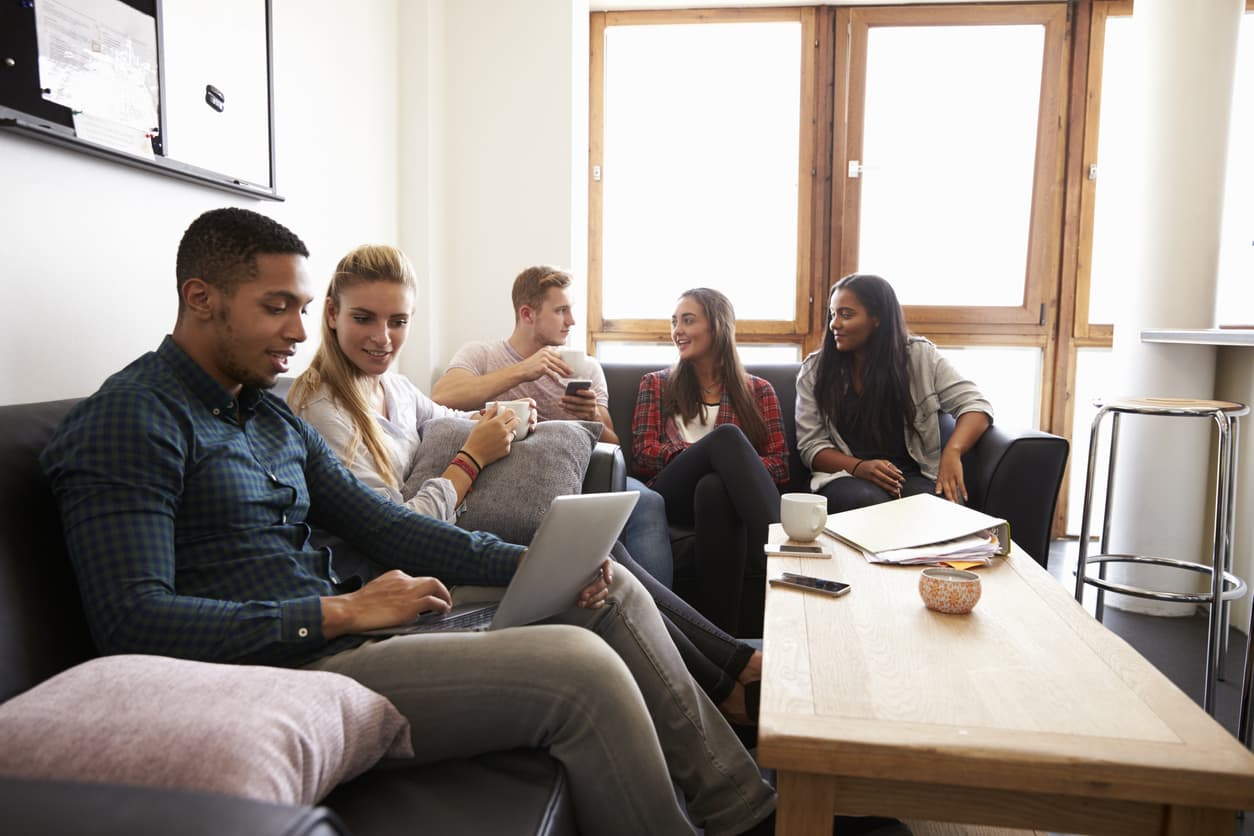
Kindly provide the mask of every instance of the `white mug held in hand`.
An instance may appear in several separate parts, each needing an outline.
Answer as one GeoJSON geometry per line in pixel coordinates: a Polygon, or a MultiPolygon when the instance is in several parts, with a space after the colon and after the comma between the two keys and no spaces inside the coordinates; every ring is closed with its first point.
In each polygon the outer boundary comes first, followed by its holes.
{"type": "Polygon", "coordinates": [[[515,431],[515,440],[520,441],[528,435],[530,428],[530,418],[531,404],[529,400],[523,399],[522,400],[500,401],[493,401],[485,404],[486,409],[496,405],[502,410],[510,410],[514,412],[520,422],[515,431]]]}
{"type": "Polygon", "coordinates": [[[781,523],[784,530],[792,540],[800,542],[811,542],[823,531],[827,521],[827,500],[825,496],[809,493],[787,493],[782,495],[780,513],[781,523]]]}
{"type": "Polygon", "coordinates": [[[561,361],[572,369],[571,379],[585,377],[584,370],[588,356],[583,350],[570,348],[559,348],[558,351],[561,361]]]}

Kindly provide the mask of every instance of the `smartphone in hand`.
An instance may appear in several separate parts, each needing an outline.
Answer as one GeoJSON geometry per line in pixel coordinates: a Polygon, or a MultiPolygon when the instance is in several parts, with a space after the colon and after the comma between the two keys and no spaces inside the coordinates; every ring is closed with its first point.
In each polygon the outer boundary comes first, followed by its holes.
{"type": "Polygon", "coordinates": [[[850,584],[792,573],[785,573],[779,578],[771,578],[769,582],[771,586],[777,586],[788,587],[836,597],[846,594],[851,589],[850,584]]]}
{"type": "Polygon", "coordinates": [[[578,379],[568,381],[565,390],[565,395],[573,395],[579,391],[591,388],[591,380],[578,379]]]}

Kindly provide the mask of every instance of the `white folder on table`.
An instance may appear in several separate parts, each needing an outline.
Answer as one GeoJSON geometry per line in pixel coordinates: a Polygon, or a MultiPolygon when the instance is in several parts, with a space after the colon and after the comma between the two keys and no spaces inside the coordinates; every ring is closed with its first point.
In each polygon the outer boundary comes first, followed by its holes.
{"type": "Polygon", "coordinates": [[[921,494],[829,515],[824,532],[866,553],[870,560],[880,553],[933,545],[989,531],[996,540],[995,555],[1008,555],[1011,544],[1008,522],[931,494],[921,494]]]}

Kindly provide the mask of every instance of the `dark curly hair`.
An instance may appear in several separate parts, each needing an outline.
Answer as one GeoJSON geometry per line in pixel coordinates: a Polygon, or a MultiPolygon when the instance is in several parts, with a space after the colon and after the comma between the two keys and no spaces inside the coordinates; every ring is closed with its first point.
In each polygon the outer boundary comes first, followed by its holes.
{"type": "Polygon", "coordinates": [[[177,251],[176,272],[180,314],[185,307],[180,288],[191,278],[200,278],[230,296],[241,282],[256,278],[256,256],[260,254],[296,255],[308,257],[307,247],[298,237],[283,225],[264,215],[243,208],[222,208],[205,212],[191,223],[183,235],[177,251]]]}

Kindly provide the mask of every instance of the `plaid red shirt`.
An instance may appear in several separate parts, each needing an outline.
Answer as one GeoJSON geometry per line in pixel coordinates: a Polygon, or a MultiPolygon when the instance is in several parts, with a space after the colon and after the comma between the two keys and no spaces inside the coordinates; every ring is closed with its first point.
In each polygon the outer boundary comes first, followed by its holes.
{"type": "MultiPolygon", "coordinates": [[[[670,369],[665,369],[642,376],[633,418],[633,469],[636,476],[650,485],[666,464],[690,445],[683,438],[674,416],[662,417],[661,412],[664,391],[670,369]]],[[[766,451],[760,454],[761,461],[775,483],[781,487],[788,482],[788,451],[777,394],[769,382],[753,375],[745,375],[767,429],[766,451]]],[[[724,391],[714,425],[729,423],[741,425],[724,391]]]]}

